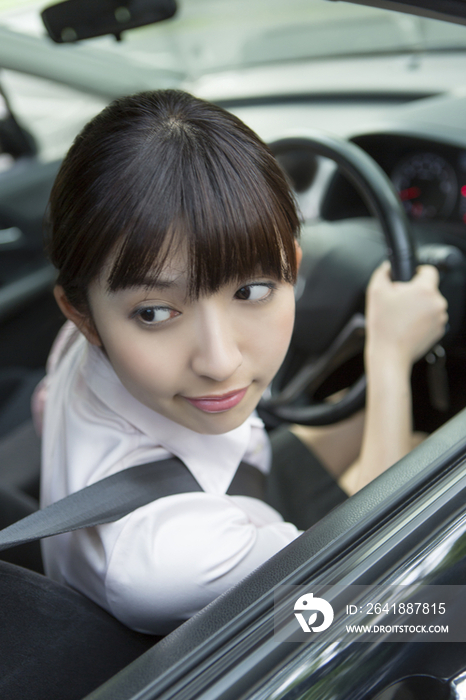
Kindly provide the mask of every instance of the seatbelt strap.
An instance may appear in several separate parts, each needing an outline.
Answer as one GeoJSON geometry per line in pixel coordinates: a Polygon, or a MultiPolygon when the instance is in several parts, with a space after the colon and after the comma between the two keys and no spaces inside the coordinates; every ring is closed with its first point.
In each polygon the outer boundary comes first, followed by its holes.
{"type": "MultiPolygon", "coordinates": [[[[118,520],[136,509],[162,497],[183,493],[204,491],[182,461],[174,457],[163,460],[128,468],[105,478],[25,517],[0,531],[0,551],[18,545],[35,540],[83,528],[90,527],[118,520]]],[[[226,493],[230,495],[245,495],[262,499],[265,495],[265,476],[256,468],[242,461],[226,493]]]]}

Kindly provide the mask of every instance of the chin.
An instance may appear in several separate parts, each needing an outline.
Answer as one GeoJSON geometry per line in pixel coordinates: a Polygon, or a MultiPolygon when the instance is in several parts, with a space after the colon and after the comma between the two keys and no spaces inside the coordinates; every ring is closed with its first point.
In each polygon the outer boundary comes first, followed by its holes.
{"type": "Polygon", "coordinates": [[[219,435],[222,434],[227,433],[241,426],[250,416],[254,409],[253,407],[251,410],[245,411],[240,414],[233,416],[229,411],[213,414],[208,414],[207,420],[196,421],[198,427],[192,427],[191,429],[201,434],[219,435]]]}

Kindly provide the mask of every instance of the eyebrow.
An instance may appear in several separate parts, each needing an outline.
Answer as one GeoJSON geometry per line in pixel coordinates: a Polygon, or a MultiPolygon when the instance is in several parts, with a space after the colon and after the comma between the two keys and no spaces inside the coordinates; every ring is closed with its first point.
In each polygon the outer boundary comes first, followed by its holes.
{"type": "Polygon", "coordinates": [[[159,277],[155,277],[145,276],[145,277],[128,282],[130,283],[124,286],[129,287],[140,287],[157,290],[158,289],[164,290],[168,289],[184,287],[184,284],[179,283],[179,278],[172,278],[174,279],[159,277]]]}

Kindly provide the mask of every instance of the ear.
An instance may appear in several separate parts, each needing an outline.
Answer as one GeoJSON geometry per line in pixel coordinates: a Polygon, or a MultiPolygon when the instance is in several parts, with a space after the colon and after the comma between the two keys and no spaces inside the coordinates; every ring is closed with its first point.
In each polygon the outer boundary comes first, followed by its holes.
{"type": "Polygon", "coordinates": [[[295,241],[296,254],[296,258],[297,270],[299,270],[303,255],[302,249],[299,244],[298,241],[295,241]]]}
{"type": "Polygon", "coordinates": [[[67,319],[72,321],[83,334],[90,343],[100,347],[102,344],[98,334],[90,318],[78,311],[76,309],[69,301],[62,286],[56,285],[54,289],[54,297],[60,309],[67,319]]]}

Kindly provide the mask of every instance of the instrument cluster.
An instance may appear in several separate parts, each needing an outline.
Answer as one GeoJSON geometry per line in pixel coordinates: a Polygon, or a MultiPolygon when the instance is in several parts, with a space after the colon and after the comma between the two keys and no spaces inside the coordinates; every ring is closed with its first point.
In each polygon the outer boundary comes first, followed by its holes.
{"type": "Polygon", "coordinates": [[[432,151],[414,151],[397,163],[391,173],[391,179],[401,199],[409,217],[414,220],[445,220],[453,216],[460,219],[466,223],[466,169],[460,166],[466,165],[466,151],[460,152],[456,169],[444,156],[432,151]]]}
{"type": "MultiPolygon", "coordinates": [[[[420,223],[437,222],[445,222],[466,225],[466,149],[420,138],[395,134],[381,133],[360,136],[353,139],[355,143],[368,153],[382,168],[388,175],[400,197],[410,220],[420,223]]],[[[331,220],[367,215],[367,208],[355,190],[343,176],[337,172],[329,186],[322,203],[321,212],[324,219],[331,220]]]]}
{"type": "Polygon", "coordinates": [[[410,137],[384,134],[361,137],[354,140],[377,161],[389,176],[395,187],[411,220],[420,222],[427,221],[449,221],[466,223],[466,149],[410,137]]]}

